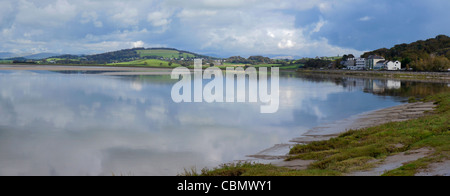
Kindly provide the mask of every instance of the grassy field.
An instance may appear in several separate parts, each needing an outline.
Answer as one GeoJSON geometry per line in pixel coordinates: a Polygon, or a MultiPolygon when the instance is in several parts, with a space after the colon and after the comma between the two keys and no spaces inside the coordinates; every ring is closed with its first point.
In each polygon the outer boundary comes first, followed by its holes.
{"type": "Polygon", "coordinates": [[[327,141],[316,142],[306,145],[298,145],[291,149],[289,160],[301,159],[304,160],[316,160],[305,170],[294,170],[267,165],[259,164],[249,164],[249,163],[225,165],[212,170],[205,169],[198,173],[194,171],[186,171],[184,175],[225,176],[316,176],[327,176],[344,175],[349,172],[358,171],[374,167],[373,160],[382,160],[391,155],[398,153],[427,147],[435,151],[426,157],[410,163],[394,170],[388,171],[383,175],[393,176],[410,176],[425,168],[432,163],[450,159],[450,111],[450,92],[440,94],[427,97],[424,101],[434,101],[438,106],[436,110],[429,115],[421,118],[402,122],[390,123],[361,130],[351,130],[337,137],[327,141]]]}
{"type": "Polygon", "coordinates": [[[282,65],[278,64],[260,64],[258,65],[252,65],[252,67],[257,67],[255,68],[264,67],[279,67],[282,65]]]}
{"type": "Polygon", "coordinates": [[[236,67],[242,67],[246,66],[246,64],[236,63],[229,63],[225,62],[224,64],[223,62],[223,66],[236,67]]]}
{"type": "Polygon", "coordinates": [[[10,64],[14,61],[11,60],[0,60],[0,64],[10,64]]]}
{"type": "Polygon", "coordinates": [[[56,61],[65,60],[67,59],[57,58],[49,58],[45,60],[50,61],[56,61]]]}
{"type": "Polygon", "coordinates": [[[172,66],[169,66],[169,62],[160,60],[150,59],[144,59],[142,60],[138,60],[129,62],[117,63],[108,64],[108,65],[121,66],[139,66],[158,67],[177,67],[182,66],[173,62],[172,66]]]}
{"type": "Polygon", "coordinates": [[[80,60],[78,59],[71,59],[55,58],[49,58],[45,60],[47,61],[46,62],[40,61],[37,62],[40,63],[48,63],[52,61],[56,62],[59,61],[69,61],[76,62],[80,62],[80,60]]]}
{"type": "Polygon", "coordinates": [[[180,56],[183,58],[194,58],[195,56],[195,55],[187,53],[181,53],[177,51],[171,50],[137,50],[137,53],[142,57],[153,57],[172,58],[179,58],[180,56]]]}
{"type": "MultiPolygon", "coordinates": [[[[248,65],[248,66],[257,68],[264,67],[279,67],[281,71],[282,70],[287,70],[291,69],[293,70],[298,69],[300,65],[293,65],[281,66],[281,64],[261,64],[257,65],[248,65]]],[[[225,62],[223,66],[218,66],[219,68],[234,67],[243,67],[246,65],[244,64],[226,63],[225,62]]]]}

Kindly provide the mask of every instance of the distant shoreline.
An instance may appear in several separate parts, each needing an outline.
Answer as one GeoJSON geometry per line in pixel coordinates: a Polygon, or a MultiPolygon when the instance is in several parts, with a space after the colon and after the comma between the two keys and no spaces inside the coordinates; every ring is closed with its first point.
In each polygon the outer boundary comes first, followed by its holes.
{"type": "Polygon", "coordinates": [[[354,77],[373,78],[387,78],[401,80],[429,81],[433,81],[448,82],[450,81],[450,72],[422,72],[400,71],[362,71],[340,70],[298,70],[297,73],[304,74],[321,74],[325,75],[344,76],[354,77]]]}
{"type": "Polygon", "coordinates": [[[166,71],[174,68],[166,67],[153,67],[131,66],[121,66],[99,65],[40,65],[18,64],[0,64],[0,70],[30,70],[34,71],[38,70],[45,71],[119,71],[146,71],[144,70],[153,71],[162,70],[166,71]]]}
{"type": "MultiPolygon", "coordinates": [[[[315,74],[328,75],[343,76],[358,77],[389,78],[403,80],[429,80],[450,81],[450,72],[422,72],[400,71],[362,71],[340,70],[315,70],[293,69],[280,69],[280,72],[294,72],[302,74],[315,74]]],[[[31,70],[54,71],[166,71],[176,68],[174,67],[162,67],[142,66],[122,65],[124,66],[102,65],[52,65],[48,64],[44,65],[24,64],[0,64],[0,70],[31,70]]]]}

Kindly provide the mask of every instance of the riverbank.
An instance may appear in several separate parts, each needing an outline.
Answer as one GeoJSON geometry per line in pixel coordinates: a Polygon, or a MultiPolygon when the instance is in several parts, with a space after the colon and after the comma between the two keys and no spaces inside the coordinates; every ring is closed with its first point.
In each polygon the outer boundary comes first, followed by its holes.
{"type": "MultiPolygon", "coordinates": [[[[16,64],[0,64],[0,70],[16,70],[39,71],[90,71],[103,72],[102,75],[169,75],[175,67],[162,67],[140,66],[122,65],[124,66],[100,65],[38,65],[16,64]]],[[[450,81],[450,72],[416,72],[394,71],[361,71],[339,70],[307,70],[285,69],[280,69],[280,72],[299,73],[297,74],[312,75],[335,76],[346,76],[358,78],[379,78],[396,79],[404,81],[419,81],[446,82],[450,81]]],[[[193,69],[193,67],[189,67],[187,68],[193,69]]],[[[222,69],[226,67],[218,67],[222,69]]]]}
{"type": "Polygon", "coordinates": [[[422,72],[400,71],[362,71],[340,70],[298,70],[297,73],[302,74],[313,74],[317,75],[317,74],[337,76],[347,76],[361,78],[381,78],[396,79],[406,81],[435,81],[448,82],[450,79],[450,72],[422,72]]]}
{"type": "Polygon", "coordinates": [[[79,65],[75,66],[67,65],[6,65],[2,64],[1,66],[0,64],[0,70],[15,70],[38,71],[128,71],[132,72],[147,71],[167,71],[172,69],[170,68],[163,68],[147,67],[117,66],[95,65],[79,65]]]}
{"type": "Polygon", "coordinates": [[[372,118],[378,114],[382,118],[393,118],[392,114],[402,118],[397,122],[372,121],[364,124],[368,127],[351,130],[341,134],[336,133],[329,136],[317,134],[321,136],[298,140],[306,144],[295,145],[291,150],[286,160],[276,164],[257,164],[241,163],[225,165],[213,170],[204,170],[200,175],[213,176],[227,175],[274,176],[284,176],[288,175],[301,176],[359,175],[450,175],[449,167],[444,164],[450,161],[450,125],[448,121],[450,117],[450,93],[445,93],[425,98],[423,104],[410,105],[403,105],[403,111],[396,111],[396,107],[378,111],[373,114],[367,114],[372,118]],[[436,104],[435,110],[431,111],[429,107],[431,102],[436,104]],[[406,119],[410,114],[412,119],[406,119]],[[419,109],[423,114],[419,115],[419,109]]]}

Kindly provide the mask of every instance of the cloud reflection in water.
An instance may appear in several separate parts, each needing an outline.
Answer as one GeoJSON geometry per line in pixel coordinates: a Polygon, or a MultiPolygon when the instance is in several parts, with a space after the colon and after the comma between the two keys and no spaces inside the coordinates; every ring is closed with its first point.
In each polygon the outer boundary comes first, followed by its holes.
{"type": "Polygon", "coordinates": [[[0,78],[0,175],[176,175],[186,168],[212,166],[243,158],[278,143],[284,143],[321,123],[337,120],[366,111],[365,101],[376,102],[376,107],[385,107],[399,104],[393,100],[380,98],[357,89],[350,91],[341,86],[326,82],[318,83],[295,78],[281,78],[280,111],[275,114],[259,114],[259,105],[248,103],[199,103],[177,104],[171,101],[170,91],[175,81],[166,81],[155,78],[161,76],[148,76],[147,80],[140,77],[128,77],[85,75],[70,75],[19,71],[3,73],[0,78]]]}

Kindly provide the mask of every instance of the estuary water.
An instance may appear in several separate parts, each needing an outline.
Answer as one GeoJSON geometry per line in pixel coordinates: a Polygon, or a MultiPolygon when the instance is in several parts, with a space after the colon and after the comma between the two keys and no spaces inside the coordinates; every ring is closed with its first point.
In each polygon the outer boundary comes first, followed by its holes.
{"type": "Polygon", "coordinates": [[[253,154],[276,144],[285,143],[319,125],[334,122],[365,112],[398,105],[403,103],[411,96],[421,96],[449,89],[448,84],[353,78],[342,77],[304,76],[293,73],[282,73],[280,80],[280,107],[278,112],[273,114],[260,114],[260,103],[174,103],[171,98],[171,89],[177,81],[163,75],[137,76],[106,76],[85,72],[15,71],[0,71],[0,175],[130,175],[176,175],[182,173],[184,169],[211,167],[236,160],[245,159],[246,155],[253,154]]]}

